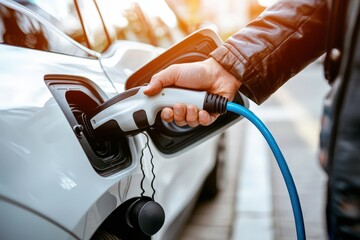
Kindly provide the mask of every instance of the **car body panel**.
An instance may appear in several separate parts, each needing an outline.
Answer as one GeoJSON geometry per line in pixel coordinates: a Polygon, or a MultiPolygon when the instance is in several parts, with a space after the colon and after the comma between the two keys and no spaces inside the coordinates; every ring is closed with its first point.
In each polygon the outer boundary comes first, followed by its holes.
{"type": "Polygon", "coordinates": [[[67,239],[69,240],[74,239],[78,238],[72,234],[74,233],[69,232],[61,226],[55,223],[50,221],[42,216],[40,216],[23,206],[19,206],[13,202],[9,201],[0,198],[0,212],[3,214],[0,220],[0,235],[1,239],[52,239],[56,240],[67,239]]]}
{"type": "Polygon", "coordinates": [[[130,76],[144,65],[164,51],[164,49],[156,47],[150,45],[137,42],[128,41],[122,40],[118,40],[113,43],[100,57],[99,59],[104,70],[113,83],[116,88],[118,92],[124,91],[126,82],[130,76]]]}

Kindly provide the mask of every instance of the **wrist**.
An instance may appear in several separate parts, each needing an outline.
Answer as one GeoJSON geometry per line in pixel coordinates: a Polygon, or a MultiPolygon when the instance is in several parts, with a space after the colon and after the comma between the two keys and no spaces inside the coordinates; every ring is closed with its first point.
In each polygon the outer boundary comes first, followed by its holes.
{"type": "Polygon", "coordinates": [[[242,84],[240,80],[238,79],[223,67],[217,60],[212,57],[211,57],[202,62],[204,63],[206,68],[209,72],[209,76],[211,76],[212,85],[216,88],[217,88],[221,91],[227,92],[231,92],[235,93],[240,88],[241,84],[242,84]]]}

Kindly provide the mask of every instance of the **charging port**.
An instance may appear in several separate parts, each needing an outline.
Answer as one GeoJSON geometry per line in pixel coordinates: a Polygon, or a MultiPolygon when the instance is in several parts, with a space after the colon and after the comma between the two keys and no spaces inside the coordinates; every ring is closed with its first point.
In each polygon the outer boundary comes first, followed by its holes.
{"type": "Polygon", "coordinates": [[[78,76],[58,75],[46,75],[45,80],[54,97],[64,113],[76,136],[94,169],[101,175],[109,175],[122,169],[125,168],[131,164],[131,156],[128,143],[127,138],[121,135],[113,136],[96,136],[88,118],[90,112],[98,106],[103,103],[105,98],[100,89],[93,85],[90,80],[78,76]]]}

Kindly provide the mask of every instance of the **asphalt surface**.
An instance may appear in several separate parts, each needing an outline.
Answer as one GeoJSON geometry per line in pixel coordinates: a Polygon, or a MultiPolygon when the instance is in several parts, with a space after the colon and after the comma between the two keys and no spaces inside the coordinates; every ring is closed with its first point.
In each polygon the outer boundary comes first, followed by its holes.
{"type": "MultiPolygon", "coordinates": [[[[296,239],[296,234],[290,201],[282,176],[269,148],[256,128],[244,120],[229,129],[227,135],[229,142],[225,187],[214,200],[199,203],[179,240],[239,239],[284,240],[296,239]]],[[[321,240],[326,239],[325,234],[324,214],[326,177],[318,162],[317,156],[322,100],[329,88],[323,77],[321,64],[317,61],[297,75],[280,89],[261,106],[251,105],[251,109],[262,119],[277,141],[287,162],[297,187],[304,216],[307,240],[321,240]]]]}

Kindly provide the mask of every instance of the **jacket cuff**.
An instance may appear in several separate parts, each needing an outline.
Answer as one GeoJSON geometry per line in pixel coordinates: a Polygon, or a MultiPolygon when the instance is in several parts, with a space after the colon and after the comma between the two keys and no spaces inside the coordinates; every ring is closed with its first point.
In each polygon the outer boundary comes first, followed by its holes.
{"type": "MultiPolygon", "coordinates": [[[[225,69],[238,79],[242,83],[239,90],[247,97],[253,101],[258,104],[262,103],[267,97],[267,95],[263,100],[260,96],[260,100],[252,91],[250,86],[254,84],[251,83],[251,79],[257,79],[259,74],[254,69],[250,71],[248,65],[245,73],[246,60],[240,56],[233,53],[229,48],[232,46],[226,43],[219,47],[210,53],[210,56],[216,60],[225,69]],[[251,76],[244,76],[247,75],[253,75],[251,76]]],[[[257,88],[260,89],[262,88],[257,88]]]]}

